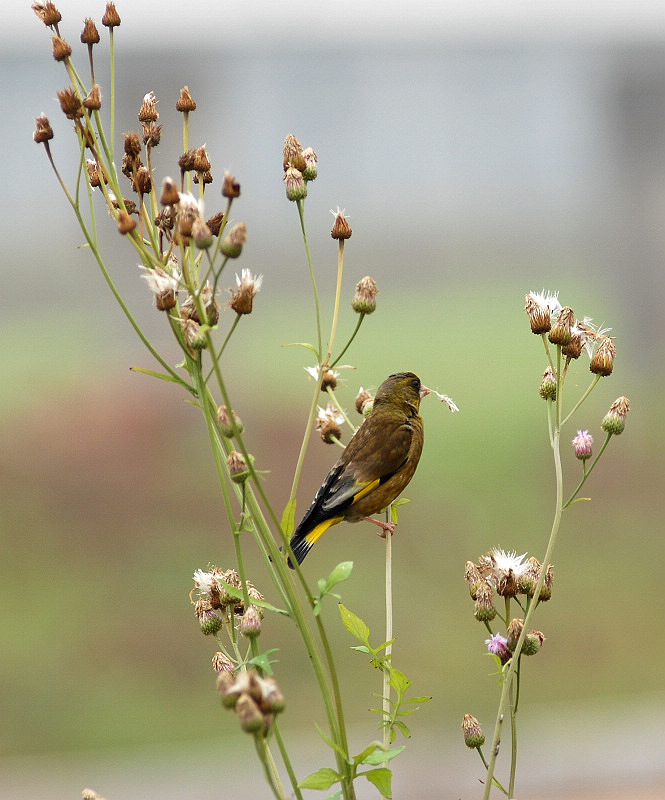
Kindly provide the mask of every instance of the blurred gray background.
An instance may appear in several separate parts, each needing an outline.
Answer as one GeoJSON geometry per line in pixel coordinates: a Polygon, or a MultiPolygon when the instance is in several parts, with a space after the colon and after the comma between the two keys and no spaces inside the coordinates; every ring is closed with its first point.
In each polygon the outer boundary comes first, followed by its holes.
{"type": "MultiPolygon", "coordinates": [[[[413,739],[394,765],[396,798],[479,797],[480,763],[463,747],[458,727],[465,711],[476,714],[490,730],[497,687],[462,579],[463,564],[497,544],[542,557],[550,522],[553,487],[543,408],[536,391],[545,362],[521,308],[527,290],[558,289],[563,303],[612,327],[618,350],[615,374],[601,383],[574,425],[594,430],[614,397],[627,394],[634,405],[624,434],[611,445],[586,491],[593,500],[567,511],[557,553],[554,598],[538,615],[548,643],[524,673],[518,797],[664,798],[665,707],[662,620],[663,427],[656,406],[661,390],[665,239],[665,4],[642,2],[314,3],[149,3],[118,4],[116,153],[147,91],[155,91],[165,131],[156,156],[156,176],[175,175],[182,142],[175,100],[187,84],[199,106],[191,121],[190,145],[206,144],[217,180],[207,194],[206,212],[221,210],[220,177],[229,168],[243,186],[233,214],[248,225],[249,239],[238,265],[266,276],[252,316],[238,331],[227,373],[277,507],[286,501],[309,398],[305,352],[281,345],[313,338],[310,290],[295,207],[284,199],[280,148],[287,132],[317,151],[320,170],[306,203],[309,234],[328,320],[336,263],[329,209],[345,208],[354,232],[346,251],[346,297],[365,273],[380,284],[379,307],[350,352],[345,403],[351,407],[358,385],[375,386],[391,371],[413,368],[426,383],[453,396],[463,412],[454,417],[428,400],[426,451],[396,538],[397,662],[413,680],[416,693],[435,697],[412,720],[413,739]]],[[[0,654],[0,796],[13,800],[30,794],[65,800],[90,784],[109,799],[266,796],[247,741],[215,700],[209,642],[198,633],[187,602],[192,572],[210,562],[229,567],[232,554],[200,422],[174,389],[129,373],[129,365],[153,367],[112,302],[41,149],[31,142],[35,116],[44,111],[55,129],[52,151],[66,181],[76,174],[74,139],[55,99],[67,76],[51,57],[50,36],[25,3],[9,0],[1,32],[3,214],[0,517],[0,590],[4,613],[0,654]]],[[[343,602],[381,630],[381,556],[369,531],[342,525],[322,540],[305,564],[313,580],[347,557],[357,563],[343,602]]],[[[280,652],[279,678],[290,706],[284,719],[303,774],[329,761],[323,745],[310,757],[316,698],[288,629],[263,634],[280,652]]],[[[110,225],[101,237],[110,270],[146,330],[170,356],[177,357],[138,277],[135,258],[110,225]]],[[[347,682],[354,741],[373,739],[375,720],[365,712],[379,683],[349,646],[331,603],[329,624],[347,682]]],[[[105,3],[58,2],[80,74],[87,75],[86,55],[78,40],[84,16],[100,19],[105,3]]],[[[313,439],[299,499],[305,506],[336,455],[313,439]]],[[[106,40],[96,54],[96,78],[109,98],[106,40]]],[[[573,385],[581,392],[589,381],[581,358],[573,385]]],[[[249,560],[260,586],[262,566],[249,560]]],[[[568,459],[572,487],[578,466],[568,459]]]]}

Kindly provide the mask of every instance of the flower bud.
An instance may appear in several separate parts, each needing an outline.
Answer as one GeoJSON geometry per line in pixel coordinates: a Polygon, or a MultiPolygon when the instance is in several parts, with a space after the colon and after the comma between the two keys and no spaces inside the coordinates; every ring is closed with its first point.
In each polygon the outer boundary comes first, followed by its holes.
{"type": "Polygon", "coordinates": [[[220,241],[220,249],[223,254],[230,258],[236,258],[240,256],[244,244],[247,240],[247,232],[245,223],[240,222],[233,226],[225,237],[220,241]]]}
{"type": "Polygon", "coordinates": [[[376,283],[370,276],[366,276],[356,285],[356,289],[352,304],[352,309],[357,313],[370,314],[374,312],[376,308],[376,297],[378,290],[376,283]]]}
{"type": "Polygon", "coordinates": [[[52,28],[60,22],[62,18],[60,13],[54,4],[54,3],[49,0],[45,3],[36,3],[32,5],[32,9],[42,22],[48,27],[52,28]]]}
{"type": "Polygon", "coordinates": [[[556,345],[568,345],[572,339],[572,328],[575,322],[575,318],[574,311],[569,307],[563,307],[560,312],[555,323],[550,330],[548,336],[550,342],[556,345]]]}
{"type": "Polygon", "coordinates": [[[195,605],[195,613],[199,621],[203,635],[215,635],[221,629],[223,622],[209,602],[200,598],[195,605]]]}
{"type": "Polygon", "coordinates": [[[249,269],[243,269],[240,277],[236,274],[236,283],[237,291],[229,290],[231,294],[231,299],[228,305],[238,314],[248,314],[252,312],[253,308],[253,299],[260,290],[262,285],[263,275],[253,276],[249,269]]]}
{"type": "Polygon", "coordinates": [[[235,708],[241,727],[246,733],[256,733],[264,727],[264,718],[258,706],[249,694],[241,694],[236,703],[235,708]]]}
{"type": "Polygon", "coordinates": [[[61,108],[61,109],[68,119],[77,119],[85,115],[80,100],[75,91],[71,87],[67,87],[56,92],[61,108]]]}
{"type": "Polygon", "coordinates": [[[572,443],[576,458],[585,461],[592,456],[593,437],[588,430],[578,430],[576,436],[573,438],[572,443]]]}
{"type": "Polygon", "coordinates": [[[539,631],[533,630],[528,632],[525,638],[521,653],[526,656],[535,655],[540,649],[545,640],[544,634],[539,631]]]}
{"type": "Polygon", "coordinates": [[[35,119],[36,128],[34,133],[33,138],[36,143],[44,143],[55,137],[53,131],[47,116],[42,114],[35,119]]]}
{"type": "Polygon", "coordinates": [[[465,714],[463,718],[462,727],[463,735],[466,746],[472,749],[476,749],[482,746],[486,740],[479,722],[475,717],[470,714],[465,714]]]}
{"type": "Polygon", "coordinates": [[[286,706],[285,699],[277,683],[274,678],[268,676],[260,679],[261,696],[260,707],[263,713],[268,713],[277,714],[283,712],[286,706]]]}
{"type": "Polygon", "coordinates": [[[513,618],[509,624],[507,630],[507,641],[509,649],[514,652],[523,628],[523,619],[519,618],[513,618]]]}
{"type": "Polygon", "coordinates": [[[616,349],[610,337],[602,336],[599,345],[590,362],[590,371],[601,376],[608,376],[612,373],[614,360],[616,353],[616,349]]]}
{"type": "Polygon", "coordinates": [[[72,52],[72,48],[65,40],[58,36],[52,36],[52,46],[53,58],[57,61],[63,61],[68,59],[72,52]]]}
{"type": "Polygon", "coordinates": [[[225,170],[222,189],[222,196],[231,199],[236,198],[240,196],[240,185],[232,174],[225,170]]]}
{"type": "Polygon", "coordinates": [[[80,40],[83,44],[87,44],[90,46],[100,42],[100,36],[93,19],[91,18],[86,18],[84,22],[84,28],[80,36],[80,40]]]}
{"type": "Polygon", "coordinates": [[[127,211],[120,209],[118,213],[117,222],[118,230],[122,235],[126,235],[132,232],[136,227],[136,221],[131,218],[127,211]]]}
{"type": "Polygon", "coordinates": [[[250,473],[246,462],[242,454],[234,450],[227,457],[227,465],[231,479],[234,482],[240,484],[244,483],[248,478],[250,473]]]}
{"type": "Polygon", "coordinates": [[[261,617],[258,607],[252,604],[245,611],[241,619],[239,629],[241,634],[246,637],[252,639],[257,637],[261,631],[261,617]]]}
{"type": "Polygon", "coordinates": [[[305,181],[311,181],[316,179],[318,173],[317,160],[318,160],[316,154],[312,148],[308,146],[302,153],[305,163],[305,167],[303,171],[303,177],[305,181]]]}
{"type": "Polygon", "coordinates": [[[194,352],[200,351],[207,348],[207,342],[205,334],[201,329],[200,325],[192,319],[183,319],[182,324],[185,341],[188,347],[194,352]]]}
{"type": "Polygon", "coordinates": [[[157,101],[154,92],[151,91],[144,95],[142,103],[138,113],[138,119],[141,124],[145,126],[145,125],[156,122],[159,117],[159,114],[156,108],[157,101]]]}
{"type": "Polygon", "coordinates": [[[212,233],[203,219],[197,217],[192,224],[192,237],[197,248],[201,250],[207,250],[212,245],[213,239],[212,233]]]}
{"type": "Polygon", "coordinates": [[[543,399],[555,401],[556,397],[556,378],[553,370],[551,366],[548,366],[544,373],[539,390],[539,394],[543,399]]]}
{"type": "Polygon", "coordinates": [[[95,83],[86,97],[82,102],[83,106],[90,111],[99,110],[101,107],[101,89],[99,85],[95,83]]]}
{"type": "Polygon", "coordinates": [[[296,201],[304,199],[307,195],[307,187],[301,172],[293,167],[288,167],[284,175],[284,179],[287,199],[291,201],[296,201]]]}
{"type": "Polygon", "coordinates": [[[233,424],[230,415],[227,406],[223,405],[218,408],[217,415],[217,419],[222,435],[228,438],[232,438],[236,433],[241,434],[244,430],[244,426],[235,410],[233,412],[233,424]]]}
{"type": "Polygon", "coordinates": [[[305,170],[307,166],[302,147],[298,139],[293,134],[289,134],[285,139],[283,147],[283,168],[286,173],[290,167],[301,173],[305,170]]]}
{"type": "Polygon", "coordinates": [[[465,565],[465,571],[464,578],[468,585],[472,600],[476,600],[479,587],[484,581],[481,573],[476,564],[468,560],[465,565]]]}
{"type": "Polygon", "coordinates": [[[213,236],[219,236],[220,231],[225,218],[224,212],[218,212],[206,221],[206,222],[213,236]]]}
{"type": "Polygon", "coordinates": [[[518,579],[518,584],[520,593],[524,594],[528,597],[533,597],[538,580],[540,575],[541,565],[536,557],[530,557],[527,561],[525,568],[518,579]]]}
{"type": "Polygon", "coordinates": [[[613,435],[618,435],[622,433],[625,427],[625,420],[630,408],[630,404],[628,398],[622,396],[613,402],[608,412],[603,419],[601,423],[601,429],[607,433],[613,435]]]}
{"type": "Polygon", "coordinates": [[[160,199],[160,203],[165,206],[171,206],[177,204],[181,198],[175,182],[171,177],[165,177],[162,183],[162,193],[160,199]]]}

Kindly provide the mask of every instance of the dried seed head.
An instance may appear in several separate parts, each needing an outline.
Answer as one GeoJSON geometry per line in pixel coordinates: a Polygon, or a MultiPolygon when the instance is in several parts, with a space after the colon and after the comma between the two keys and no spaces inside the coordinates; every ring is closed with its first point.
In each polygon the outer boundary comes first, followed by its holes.
{"type": "Polygon", "coordinates": [[[102,24],[111,29],[120,25],[121,21],[120,17],[113,2],[107,2],[104,14],[102,18],[102,24]]]}
{"type": "Polygon", "coordinates": [[[202,332],[199,324],[191,319],[183,319],[182,321],[183,333],[186,344],[194,352],[206,349],[207,345],[207,341],[204,332],[202,332]]]}
{"type": "Polygon", "coordinates": [[[57,61],[63,61],[68,59],[72,52],[72,48],[65,40],[58,36],[54,36],[52,39],[52,46],[53,58],[57,61]]]}
{"type": "Polygon", "coordinates": [[[131,131],[124,134],[124,153],[131,157],[139,156],[141,152],[141,143],[139,133],[131,131]]]}
{"type": "Polygon", "coordinates": [[[283,147],[283,166],[285,173],[290,166],[301,173],[306,169],[307,165],[303,152],[303,149],[299,141],[293,134],[289,134],[285,139],[283,147]]]}
{"type": "Polygon", "coordinates": [[[178,112],[190,112],[196,110],[196,104],[191,95],[188,86],[186,86],[181,89],[178,101],[176,103],[175,107],[178,112]]]}
{"type": "Polygon", "coordinates": [[[211,165],[207,151],[203,145],[193,151],[194,155],[193,160],[193,169],[198,173],[203,173],[211,169],[211,165]]]}
{"type": "Polygon", "coordinates": [[[588,430],[578,430],[576,435],[572,440],[575,456],[584,462],[592,456],[593,437],[588,430]]]}
{"type": "Polygon", "coordinates": [[[576,359],[580,356],[588,335],[582,326],[577,322],[576,322],[571,331],[571,340],[567,345],[563,345],[561,351],[567,358],[576,359]]]}
{"type": "Polygon", "coordinates": [[[338,208],[336,212],[331,211],[335,218],[335,219],[331,233],[331,237],[337,240],[344,239],[349,239],[353,233],[346,218],[344,215],[344,211],[338,208]]]}
{"type": "Polygon", "coordinates": [[[539,394],[543,399],[556,400],[556,378],[553,370],[551,366],[548,366],[544,372],[540,387],[539,388],[539,394]]]}
{"type": "Polygon", "coordinates": [[[89,788],[85,788],[82,792],[82,800],[105,800],[97,792],[89,788]]]}
{"type": "Polygon", "coordinates": [[[188,239],[191,235],[194,221],[198,218],[202,218],[201,207],[198,200],[192,195],[188,193],[180,193],[176,211],[176,227],[179,237],[184,240],[188,239]]]}
{"type": "Polygon", "coordinates": [[[210,169],[202,172],[196,172],[193,178],[193,183],[198,185],[199,184],[207,185],[213,183],[213,177],[210,169]]]}
{"type": "Polygon", "coordinates": [[[84,27],[80,37],[81,42],[90,46],[91,46],[100,42],[100,36],[94,21],[92,18],[86,18],[84,22],[84,27]]]}
{"type": "Polygon", "coordinates": [[[284,179],[287,199],[291,201],[296,201],[304,199],[307,195],[307,187],[301,172],[294,167],[290,166],[285,171],[284,179]]]}
{"type": "Polygon", "coordinates": [[[575,317],[573,309],[569,307],[563,307],[559,313],[555,323],[550,330],[548,336],[550,342],[554,344],[563,346],[570,344],[572,337],[572,329],[575,322],[575,317]]]}
{"type": "Polygon", "coordinates": [[[339,412],[334,404],[331,401],[325,409],[318,407],[318,413],[316,421],[316,427],[320,432],[321,439],[327,444],[331,444],[341,440],[342,434],[341,425],[344,421],[344,417],[339,412]]]}
{"type": "Polygon", "coordinates": [[[465,745],[471,749],[476,749],[482,746],[486,740],[479,722],[475,717],[470,714],[465,714],[463,718],[462,728],[465,745]]]}
{"type": "Polygon", "coordinates": [[[158,146],[161,140],[162,125],[153,125],[150,127],[144,129],[142,140],[145,146],[154,148],[158,146]]]}
{"type": "Polygon", "coordinates": [[[178,274],[172,275],[168,273],[160,267],[153,268],[143,267],[145,272],[142,276],[146,281],[154,297],[157,309],[161,311],[168,311],[176,306],[178,287],[179,289],[178,274]]]}
{"type": "Polygon", "coordinates": [[[205,320],[200,318],[197,306],[194,299],[191,295],[187,297],[181,308],[181,314],[183,319],[190,319],[200,324],[216,325],[219,319],[219,306],[216,300],[213,299],[213,288],[207,283],[200,292],[200,301],[205,312],[205,320]]]}
{"type": "Polygon", "coordinates": [[[89,93],[83,101],[83,106],[89,110],[99,110],[101,107],[101,89],[99,85],[95,83],[89,93]]]}
{"type": "Polygon", "coordinates": [[[329,369],[323,373],[321,380],[321,391],[325,393],[329,387],[333,391],[337,386],[338,379],[339,373],[333,370],[329,369]]]}
{"type": "MultiPolygon", "coordinates": [[[[216,673],[225,673],[232,678],[232,675],[235,668],[234,662],[222,652],[218,650],[212,658],[212,666],[216,673]]],[[[220,688],[218,682],[218,689],[220,688]]]]}
{"type": "Polygon", "coordinates": [[[178,164],[182,172],[193,171],[195,168],[196,149],[190,149],[181,155],[178,161],[178,164]]]}
{"type": "Polygon", "coordinates": [[[373,395],[361,387],[355,399],[355,408],[358,413],[364,416],[368,414],[367,408],[373,406],[373,395]]]}
{"type": "Polygon", "coordinates": [[[223,254],[230,258],[236,258],[240,256],[243,246],[247,239],[247,232],[245,223],[240,222],[234,225],[220,243],[220,249],[223,254]]]}
{"type": "Polygon", "coordinates": [[[231,299],[228,305],[238,314],[248,314],[252,312],[253,308],[253,299],[260,290],[262,285],[263,275],[253,276],[249,269],[242,269],[240,278],[236,273],[236,284],[237,290],[228,289],[231,294],[231,299]]]}
{"type": "Polygon", "coordinates": [[[261,691],[260,708],[264,714],[277,714],[285,710],[286,705],[284,696],[274,678],[269,676],[259,679],[261,691]]]}
{"type": "Polygon", "coordinates": [[[541,565],[536,557],[531,557],[526,561],[525,569],[519,577],[518,582],[520,593],[524,594],[528,597],[533,597],[538,580],[540,575],[541,565]]]}
{"type": "Polygon", "coordinates": [[[616,348],[611,338],[606,336],[600,337],[598,347],[591,360],[590,365],[590,371],[601,376],[608,376],[612,373],[614,360],[616,353],[616,348]]]}
{"type": "Polygon", "coordinates": [[[240,196],[240,185],[232,174],[225,170],[222,191],[222,196],[233,199],[240,196]]]}
{"type": "Polygon", "coordinates": [[[176,183],[169,177],[165,177],[162,183],[162,193],[160,199],[160,203],[165,206],[171,206],[177,204],[180,199],[180,194],[178,191],[176,183]]]}
{"type": "Polygon", "coordinates": [[[561,308],[557,295],[543,292],[539,293],[535,292],[529,292],[525,297],[525,310],[529,318],[532,332],[535,334],[541,334],[549,332],[551,325],[551,320],[552,314],[558,313],[561,308]]]}
{"type": "Polygon", "coordinates": [[[147,168],[142,166],[134,174],[133,182],[135,191],[140,195],[149,194],[152,188],[152,182],[150,173],[147,168]]]}
{"type": "Polygon", "coordinates": [[[89,182],[91,187],[95,188],[101,186],[101,182],[108,183],[105,176],[100,171],[97,164],[94,160],[86,159],[86,168],[89,182]]]}
{"type": "Polygon", "coordinates": [[[477,596],[477,592],[480,586],[484,581],[481,573],[476,564],[468,560],[465,565],[465,569],[464,578],[468,585],[471,597],[471,598],[475,600],[477,596]]]}
{"type": "Polygon", "coordinates": [[[40,20],[48,27],[52,28],[60,22],[62,18],[60,13],[53,2],[47,2],[45,3],[34,3],[31,7],[40,20]]]}
{"type": "Polygon", "coordinates": [[[70,87],[66,87],[65,89],[57,91],[57,96],[59,100],[62,111],[64,112],[67,118],[72,120],[80,118],[84,116],[84,112],[79,98],[74,90],[70,87]]]}
{"type": "Polygon", "coordinates": [[[206,222],[213,236],[218,236],[225,218],[224,212],[219,212],[206,221],[206,222]]]}
{"type": "Polygon", "coordinates": [[[622,433],[625,427],[625,420],[630,408],[630,404],[628,398],[621,396],[614,401],[601,423],[601,429],[607,433],[613,435],[618,435],[622,433]]]}
{"type": "Polygon", "coordinates": [[[497,612],[493,604],[493,589],[485,579],[476,587],[476,593],[474,609],[474,615],[477,620],[481,622],[489,622],[496,617],[497,612]]]}
{"type": "Polygon", "coordinates": [[[156,122],[159,117],[156,107],[157,101],[153,91],[151,91],[145,94],[137,116],[139,121],[143,125],[147,125],[156,122]]]}
{"type": "Polygon", "coordinates": [[[548,601],[552,597],[553,574],[553,566],[549,565],[546,572],[544,582],[539,595],[539,601],[544,602],[548,601]]]}
{"type": "Polygon", "coordinates": [[[34,120],[36,127],[32,137],[36,143],[44,143],[50,140],[54,137],[54,134],[48,118],[46,115],[42,114],[34,120]]]}
{"type": "Polygon", "coordinates": [[[124,209],[120,209],[118,213],[117,223],[118,225],[118,231],[123,235],[130,233],[136,228],[136,222],[124,209]]]}
{"type": "Polygon", "coordinates": [[[376,297],[379,290],[374,280],[369,276],[365,276],[356,286],[355,294],[351,304],[353,309],[356,313],[369,314],[373,313],[376,308],[376,297]]]}

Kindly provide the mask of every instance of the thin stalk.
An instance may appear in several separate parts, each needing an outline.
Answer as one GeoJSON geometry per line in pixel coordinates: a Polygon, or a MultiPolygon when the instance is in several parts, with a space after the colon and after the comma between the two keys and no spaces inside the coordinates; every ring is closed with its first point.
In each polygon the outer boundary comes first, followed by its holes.
{"type": "Polygon", "coordinates": [[[275,763],[263,733],[258,733],[254,735],[254,739],[258,756],[263,766],[266,780],[270,788],[277,800],[287,800],[275,763]]]}
{"type": "Polygon", "coordinates": [[[585,392],[572,409],[563,420],[561,424],[564,425],[573,415],[586,399],[599,381],[601,377],[599,374],[595,374],[593,379],[591,383],[585,392]]]}
{"type": "MultiPolygon", "coordinates": [[[[385,649],[385,657],[387,662],[391,663],[392,651],[393,626],[392,579],[392,535],[386,531],[385,540],[385,600],[386,628],[384,641],[388,642],[385,649]]],[[[390,669],[383,669],[382,709],[384,723],[390,714],[390,669]]],[[[390,726],[384,725],[383,736],[383,745],[387,750],[390,744],[390,726]]],[[[386,507],[386,522],[390,522],[391,512],[391,506],[386,507]]],[[[382,765],[387,768],[387,762],[382,765]]]]}
{"type": "Polygon", "coordinates": [[[298,210],[304,244],[305,248],[315,304],[317,339],[317,357],[320,358],[322,351],[321,322],[320,309],[320,303],[310,250],[307,237],[304,216],[304,199],[296,201],[298,210]]]}
{"type": "Polygon", "coordinates": [[[612,434],[608,433],[604,442],[600,450],[588,468],[585,466],[584,474],[583,477],[576,488],[573,492],[570,497],[565,503],[563,507],[565,509],[571,505],[582,488],[587,479],[608,445],[611,438],[612,434]]]}
{"type": "Polygon", "coordinates": [[[366,315],[363,311],[359,314],[359,318],[355,328],[348,341],[340,352],[335,360],[330,364],[330,368],[333,368],[340,361],[344,354],[350,346],[357,334],[363,321],[366,315]]]}
{"type": "Polygon", "coordinates": [[[340,239],[338,243],[338,261],[337,276],[335,296],[333,316],[331,327],[331,331],[328,348],[328,352],[323,363],[328,364],[333,351],[338,322],[343,271],[344,257],[344,239],[340,239]]]}

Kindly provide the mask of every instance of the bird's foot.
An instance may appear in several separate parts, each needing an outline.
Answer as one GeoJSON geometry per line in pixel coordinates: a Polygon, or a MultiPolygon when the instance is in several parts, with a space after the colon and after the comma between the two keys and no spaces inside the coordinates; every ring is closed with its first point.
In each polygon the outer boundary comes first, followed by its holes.
{"type": "Polygon", "coordinates": [[[380,521],[370,517],[365,517],[364,519],[377,525],[381,528],[381,531],[377,532],[377,535],[381,538],[385,539],[388,533],[393,536],[395,529],[395,523],[391,522],[380,521]]]}

